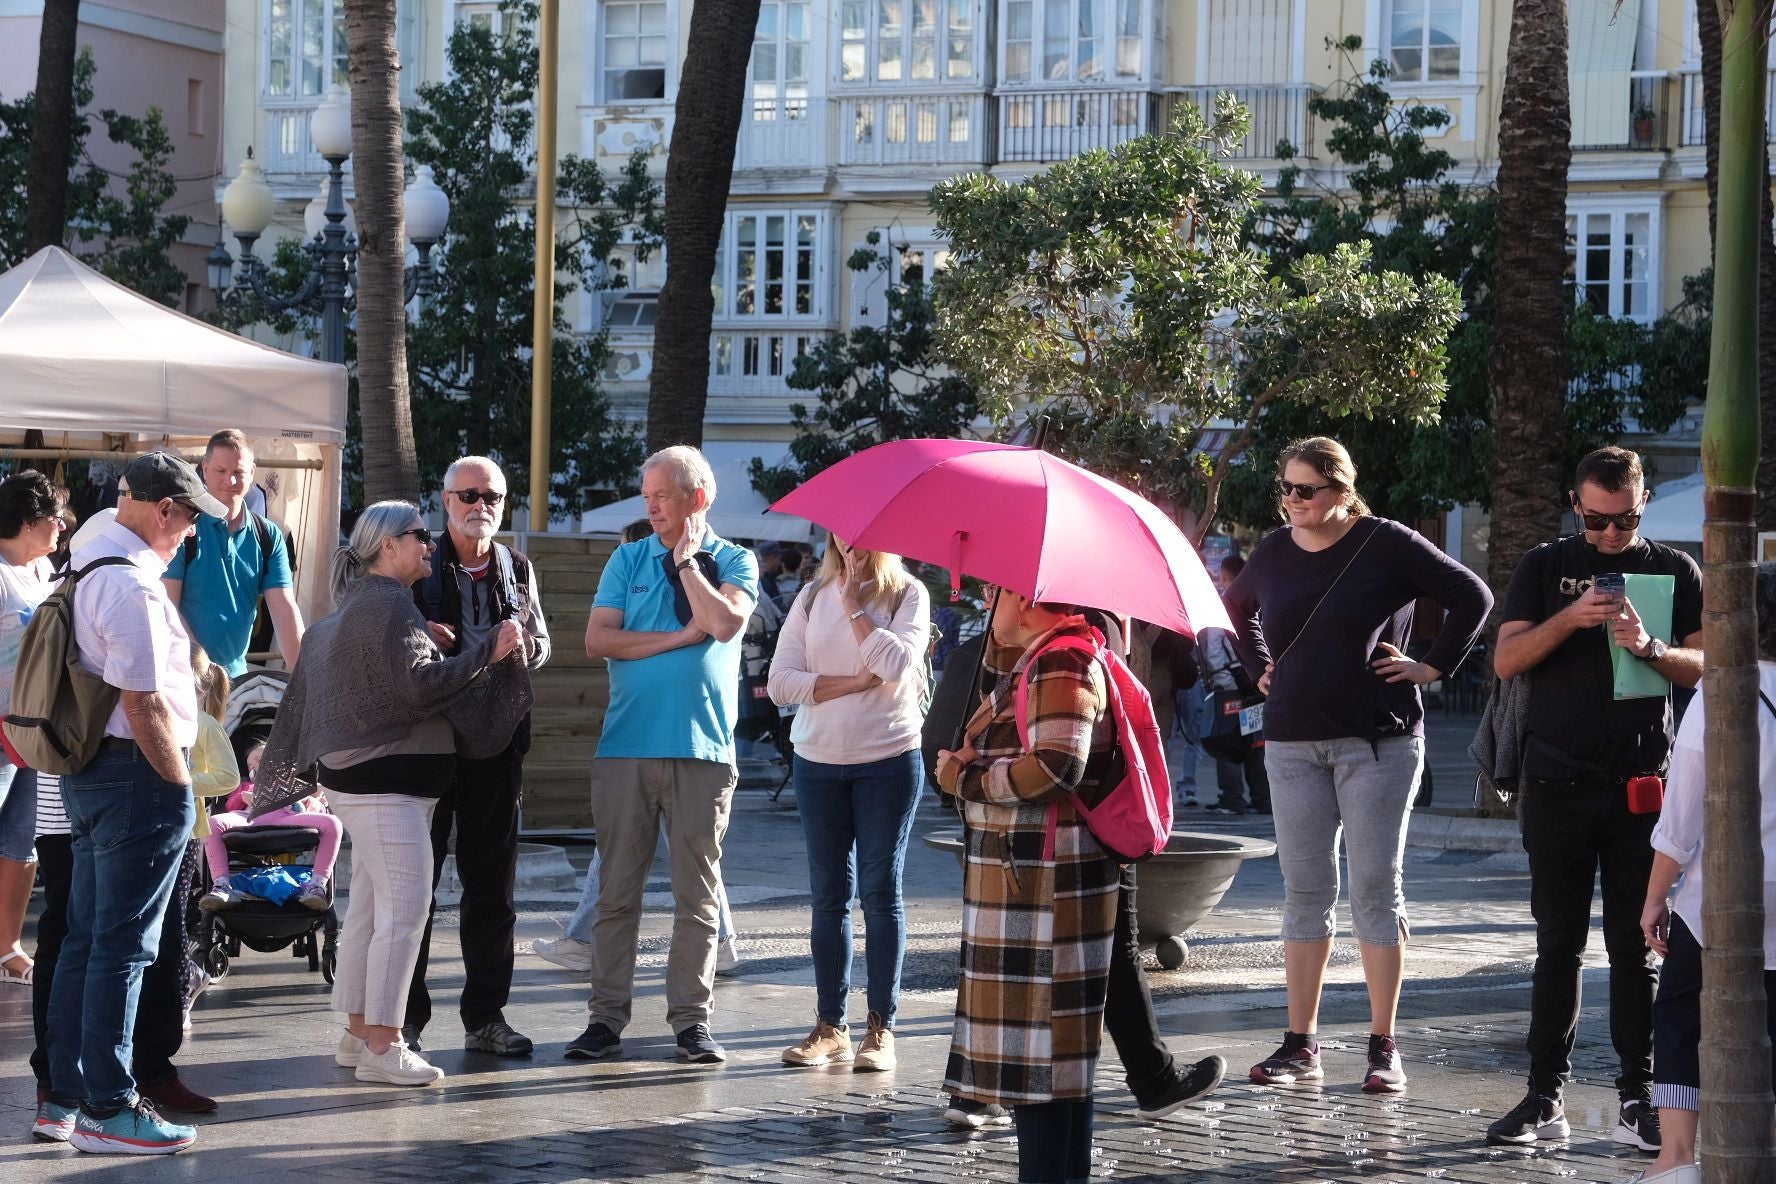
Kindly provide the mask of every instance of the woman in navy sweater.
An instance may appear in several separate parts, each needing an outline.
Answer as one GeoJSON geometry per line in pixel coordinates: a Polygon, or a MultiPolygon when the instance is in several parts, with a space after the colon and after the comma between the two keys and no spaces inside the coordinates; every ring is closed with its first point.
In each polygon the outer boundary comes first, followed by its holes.
{"type": "Polygon", "coordinates": [[[1493,600],[1484,582],[1409,527],[1372,515],[1356,491],[1356,470],[1346,449],[1333,439],[1318,437],[1293,442],[1279,456],[1279,492],[1287,525],[1262,539],[1226,596],[1248,662],[1263,670],[1265,758],[1285,887],[1283,927],[1289,1022],[1281,1048],[1250,1071],[1256,1083],[1285,1084],[1323,1078],[1316,1029],[1324,976],[1331,950],[1339,885],[1338,842],[1344,836],[1353,929],[1359,941],[1372,1014],[1365,1092],[1399,1092],[1407,1083],[1393,1037],[1408,926],[1402,889],[1402,858],[1407,820],[1423,764],[1423,710],[1418,687],[1451,674],[1477,639],[1493,600]],[[1447,613],[1443,628],[1422,662],[1405,656],[1417,600],[1432,597],[1447,613]]]}

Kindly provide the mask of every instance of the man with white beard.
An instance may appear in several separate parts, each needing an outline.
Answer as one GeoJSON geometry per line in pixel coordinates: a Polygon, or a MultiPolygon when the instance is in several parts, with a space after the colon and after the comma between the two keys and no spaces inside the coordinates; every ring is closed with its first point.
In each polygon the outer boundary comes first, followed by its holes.
{"type": "MultiPolygon", "coordinates": [[[[457,719],[458,747],[454,782],[441,798],[432,823],[435,891],[454,823],[457,836],[456,867],[461,884],[460,937],[466,975],[460,1002],[466,1049],[513,1057],[530,1055],[533,1042],[507,1024],[503,1011],[509,996],[514,963],[516,847],[523,760],[531,742],[527,712],[512,730],[514,711],[489,702],[483,717],[496,736],[470,736],[457,719]]],[[[485,457],[463,457],[448,467],[442,487],[448,523],[432,560],[432,573],[415,585],[414,596],[440,649],[449,656],[474,643],[509,618],[525,628],[524,661],[513,660],[489,671],[485,692],[529,704],[529,674],[547,662],[552,647],[541,608],[535,570],[525,556],[493,540],[502,518],[507,486],[499,466],[485,457]]],[[[425,983],[431,933],[429,919],[408,995],[403,1034],[416,1051],[433,1007],[425,983]]]]}

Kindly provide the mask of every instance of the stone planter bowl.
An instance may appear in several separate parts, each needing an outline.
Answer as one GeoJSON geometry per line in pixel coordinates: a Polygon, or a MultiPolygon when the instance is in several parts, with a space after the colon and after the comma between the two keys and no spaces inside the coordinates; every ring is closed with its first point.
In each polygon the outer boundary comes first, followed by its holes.
{"type": "MultiPolygon", "coordinates": [[[[1138,865],[1140,940],[1154,944],[1159,963],[1169,970],[1182,966],[1189,954],[1182,936],[1220,901],[1232,884],[1242,863],[1246,860],[1273,856],[1277,847],[1272,841],[1232,835],[1173,831],[1165,850],[1138,865]]],[[[924,836],[927,847],[954,852],[960,864],[965,856],[960,832],[944,831],[924,836]]]]}

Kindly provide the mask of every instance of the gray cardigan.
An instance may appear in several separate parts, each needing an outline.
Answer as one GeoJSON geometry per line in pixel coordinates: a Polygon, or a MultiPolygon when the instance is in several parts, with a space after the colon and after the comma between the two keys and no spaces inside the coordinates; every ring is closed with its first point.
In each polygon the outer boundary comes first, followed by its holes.
{"type": "Polygon", "coordinates": [[[1474,738],[1468,750],[1478,765],[1482,781],[1490,783],[1495,792],[1508,802],[1516,790],[1521,773],[1530,691],[1530,678],[1522,675],[1509,679],[1499,680],[1486,704],[1474,738]]]}

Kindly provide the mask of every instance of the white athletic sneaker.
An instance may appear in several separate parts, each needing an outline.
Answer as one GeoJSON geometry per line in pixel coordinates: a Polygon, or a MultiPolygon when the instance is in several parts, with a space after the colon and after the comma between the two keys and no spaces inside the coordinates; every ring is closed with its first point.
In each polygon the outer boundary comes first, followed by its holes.
{"type": "Polygon", "coordinates": [[[560,938],[539,940],[533,943],[532,952],[547,961],[567,969],[582,973],[590,972],[592,961],[592,944],[565,935],[560,938]]]}
{"type": "Polygon", "coordinates": [[[342,1033],[335,1055],[336,1065],[346,1068],[356,1068],[367,1054],[366,1042],[346,1030],[342,1033]]]}
{"type": "Polygon", "coordinates": [[[428,1062],[402,1042],[395,1042],[381,1055],[364,1046],[355,1070],[355,1077],[361,1081],[408,1086],[426,1086],[441,1082],[445,1077],[444,1071],[428,1062]]]}

